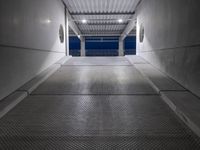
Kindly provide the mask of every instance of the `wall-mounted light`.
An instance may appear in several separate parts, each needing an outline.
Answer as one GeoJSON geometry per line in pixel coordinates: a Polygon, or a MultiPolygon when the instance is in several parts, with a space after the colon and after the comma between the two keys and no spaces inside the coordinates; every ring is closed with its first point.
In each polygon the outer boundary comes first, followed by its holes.
{"type": "Polygon", "coordinates": [[[48,19],[47,18],[46,23],[51,23],[51,21],[52,20],[48,19]]]}
{"type": "Polygon", "coordinates": [[[118,22],[121,23],[124,21],[121,19],[119,19],[118,22]]]}
{"type": "Polygon", "coordinates": [[[86,24],[87,22],[86,18],[85,20],[84,18],[82,21],[83,24],[86,24]]]}

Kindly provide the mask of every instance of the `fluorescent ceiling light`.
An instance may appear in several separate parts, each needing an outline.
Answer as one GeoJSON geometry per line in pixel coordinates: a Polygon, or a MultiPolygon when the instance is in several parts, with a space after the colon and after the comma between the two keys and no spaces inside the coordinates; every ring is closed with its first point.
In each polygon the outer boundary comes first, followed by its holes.
{"type": "Polygon", "coordinates": [[[87,21],[88,20],[84,19],[83,18],[82,23],[86,24],[84,23],[87,23],[87,21]]]}
{"type": "Polygon", "coordinates": [[[124,21],[121,19],[119,19],[118,22],[121,23],[124,21]]]}

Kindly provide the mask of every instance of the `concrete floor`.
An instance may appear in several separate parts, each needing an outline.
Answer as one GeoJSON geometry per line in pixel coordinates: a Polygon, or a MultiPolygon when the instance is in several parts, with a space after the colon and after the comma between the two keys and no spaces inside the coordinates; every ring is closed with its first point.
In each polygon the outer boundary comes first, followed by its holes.
{"type": "Polygon", "coordinates": [[[176,116],[162,100],[159,95],[158,91],[155,90],[141,72],[131,65],[125,57],[107,58],[73,58],[64,65],[54,74],[49,78],[28,97],[19,104],[11,111],[0,120],[0,149],[79,149],[170,149],[168,150],[177,149],[183,150],[200,149],[199,140],[176,116]]]}

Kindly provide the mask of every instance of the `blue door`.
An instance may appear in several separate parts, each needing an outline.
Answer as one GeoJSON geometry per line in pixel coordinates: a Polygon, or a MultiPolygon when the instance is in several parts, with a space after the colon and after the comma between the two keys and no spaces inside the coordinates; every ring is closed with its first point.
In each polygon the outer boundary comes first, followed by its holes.
{"type": "Polygon", "coordinates": [[[80,56],[80,52],[81,46],[80,39],[79,38],[74,36],[75,37],[69,37],[69,54],[72,56],[80,56]]]}
{"type": "Polygon", "coordinates": [[[125,38],[124,43],[125,55],[136,55],[136,36],[129,36],[125,38]]]}
{"type": "Polygon", "coordinates": [[[86,37],[86,56],[118,56],[118,46],[119,38],[117,37],[86,37]]]}

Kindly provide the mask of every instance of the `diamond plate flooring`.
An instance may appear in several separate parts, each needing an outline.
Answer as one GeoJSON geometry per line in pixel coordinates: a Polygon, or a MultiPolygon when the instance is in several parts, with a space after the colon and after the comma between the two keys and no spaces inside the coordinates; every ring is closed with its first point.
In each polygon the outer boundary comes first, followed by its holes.
{"type": "Polygon", "coordinates": [[[83,67],[76,66],[72,67],[63,67],[56,73],[47,80],[37,89],[32,94],[157,94],[157,92],[152,88],[148,82],[137,69],[131,66],[85,66],[83,67]]]}
{"type": "MultiPolygon", "coordinates": [[[[129,66],[114,66],[104,65],[99,65],[98,61],[98,65],[80,66],[75,65],[68,66],[64,66],[52,76],[44,83],[31,95],[24,100],[2,118],[0,120],[0,150],[62,150],[67,149],[71,150],[78,149],[123,149],[164,150],[200,150],[200,139],[178,119],[145,79],[140,72],[133,67],[129,66]]],[[[125,58],[118,58],[111,61],[119,61],[125,58]]],[[[91,58],[87,58],[89,62],[91,58]]]]}
{"type": "Polygon", "coordinates": [[[73,65],[82,66],[129,66],[131,65],[128,60],[124,57],[89,57],[91,58],[85,57],[75,57],[71,59],[64,64],[64,65],[69,66],[75,66],[73,65]]]}
{"type": "Polygon", "coordinates": [[[19,145],[19,149],[29,149],[29,146],[37,146],[37,149],[63,149],[61,148],[67,149],[71,146],[72,149],[77,148],[83,149],[92,148],[121,148],[130,148],[137,149],[142,147],[147,149],[150,147],[155,148],[170,149],[174,148],[181,149],[196,149],[200,148],[198,144],[198,139],[177,120],[173,114],[158,96],[112,96],[107,96],[31,96],[23,101],[19,105],[0,120],[0,148],[2,149],[17,148],[19,145]]]}

